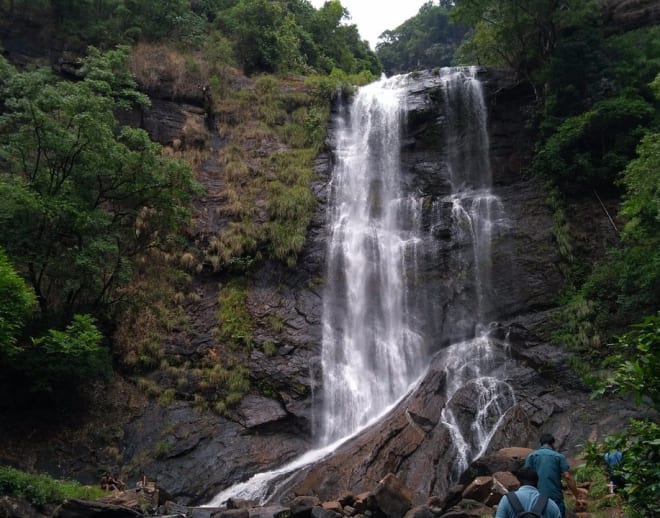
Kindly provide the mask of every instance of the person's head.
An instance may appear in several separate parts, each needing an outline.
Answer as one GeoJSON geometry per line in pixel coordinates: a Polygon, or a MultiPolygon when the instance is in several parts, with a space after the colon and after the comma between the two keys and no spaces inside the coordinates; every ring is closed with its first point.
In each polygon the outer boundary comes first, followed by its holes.
{"type": "Polygon", "coordinates": [[[544,433],[540,438],[540,442],[541,446],[547,445],[553,448],[555,447],[555,438],[552,434],[548,433],[544,433]]]}
{"type": "Polygon", "coordinates": [[[538,483],[538,475],[535,469],[530,467],[523,467],[518,470],[515,474],[521,485],[527,485],[537,487],[538,483]]]}

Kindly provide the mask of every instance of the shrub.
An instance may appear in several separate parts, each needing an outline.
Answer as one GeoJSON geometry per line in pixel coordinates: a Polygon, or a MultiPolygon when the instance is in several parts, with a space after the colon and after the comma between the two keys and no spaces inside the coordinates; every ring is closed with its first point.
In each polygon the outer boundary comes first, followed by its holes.
{"type": "Polygon", "coordinates": [[[631,420],[630,425],[625,433],[607,436],[602,444],[588,443],[585,449],[588,465],[604,469],[603,454],[609,452],[617,450],[623,452],[622,462],[616,465],[613,474],[620,476],[624,480],[625,484],[621,491],[625,501],[625,505],[630,514],[631,518],[645,518],[660,515],[660,502],[657,497],[660,493],[660,426],[656,423],[646,420],[631,420]]]}
{"type": "Polygon", "coordinates": [[[13,268],[2,249],[0,247],[0,355],[16,353],[21,349],[15,346],[17,337],[36,304],[36,298],[33,292],[13,268]]]}
{"type": "Polygon", "coordinates": [[[109,352],[101,343],[102,335],[95,325],[93,317],[87,315],[75,315],[72,322],[62,331],[54,329],[49,330],[46,335],[32,339],[32,346],[26,348],[20,357],[21,364],[19,368],[30,378],[32,391],[52,391],[57,385],[68,384],[90,380],[109,378],[112,371],[109,352]]]}
{"type": "Polygon", "coordinates": [[[83,486],[74,481],[62,481],[54,479],[47,475],[27,473],[7,466],[0,466],[0,495],[8,495],[23,498],[35,505],[40,506],[59,503],[68,498],[94,499],[106,495],[104,491],[97,487],[93,488],[83,486]]]}
{"type": "Polygon", "coordinates": [[[247,288],[240,280],[235,280],[230,282],[221,289],[218,299],[219,306],[218,317],[220,332],[221,337],[228,342],[230,346],[235,347],[241,346],[251,348],[253,336],[252,320],[247,307],[247,288]]]}

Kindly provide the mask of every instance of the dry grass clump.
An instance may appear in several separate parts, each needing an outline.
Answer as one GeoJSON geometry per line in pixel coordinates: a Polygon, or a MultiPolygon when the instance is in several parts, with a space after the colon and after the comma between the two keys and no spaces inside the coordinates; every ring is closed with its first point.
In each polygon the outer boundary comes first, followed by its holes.
{"type": "Polygon", "coordinates": [[[188,116],[182,128],[183,136],[183,141],[186,146],[193,146],[199,148],[203,148],[209,139],[209,132],[201,117],[188,116]]]}
{"type": "Polygon", "coordinates": [[[175,99],[198,99],[203,100],[204,90],[208,83],[209,73],[208,63],[198,54],[184,54],[179,51],[164,44],[140,42],[132,50],[130,64],[130,68],[140,86],[148,92],[175,99]]]}
{"type": "Polygon", "coordinates": [[[142,377],[137,380],[138,386],[142,391],[158,401],[161,406],[168,406],[177,400],[190,401],[195,409],[199,411],[212,410],[219,414],[227,414],[234,405],[240,401],[250,388],[249,371],[243,365],[244,361],[232,353],[219,354],[216,349],[212,347],[201,360],[193,365],[188,361],[181,363],[174,358],[169,361],[162,361],[157,374],[158,381],[151,377],[142,377]]]}
{"type": "Polygon", "coordinates": [[[184,252],[179,259],[181,266],[188,270],[191,270],[197,266],[197,260],[194,254],[190,252],[184,252]]]}
{"type": "Polygon", "coordinates": [[[304,244],[307,228],[317,203],[310,187],[313,177],[313,160],[325,137],[326,111],[314,107],[315,99],[303,86],[300,81],[283,81],[272,76],[263,75],[244,85],[230,96],[214,101],[214,111],[218,114],[219,132],[230,142],[219,153],[218,160],[222,167],[223,188],[222,193],[223,203],[218,212],[232,220],[211,243],[206,260],[217,270],[233,261],[244,259],[258,249],[269,249],[271,255],[293,266],[304,244]]]}

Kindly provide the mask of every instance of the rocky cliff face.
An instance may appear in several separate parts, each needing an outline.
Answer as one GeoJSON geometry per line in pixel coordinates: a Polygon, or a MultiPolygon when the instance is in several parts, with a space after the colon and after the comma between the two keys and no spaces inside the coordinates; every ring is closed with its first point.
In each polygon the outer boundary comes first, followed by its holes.
{"type": "MultiPolygon", "coordinates": [[[[632,412],[624,402],[593,402],[578,378],[571,372],[565,352],[546,341],[552,325],[553,308],[562,286],[552,232],[552,216],[538,181],[525,175],[525,165],[529,161],[531,137],[525,124],[532,93],[503,72],[483,70],[478,73],[485,85],[488,108],[494,192],[500,199],[506,213],[507,229],[493,243],[493,290],[495,302],[487,317],[492,320],[490,336],[496,345],[491,374],[512,387],[516,402],[506,413],[487,451],[515,445],[534,447],[541,431],[552,430],[565,452],[574,453],[585,438],[595,438],[604,430],[616,429],[632,412]]],[[[432,296],[429,314],[422,316],[428,323],[427,335],[436,337],[431,346],[436,351],[424,380],[380,422],[341,446],[332,456],[299,472],[275,497],[286,501],[301,495],[315,495],[324,500],[332,500],[348,492],[356,494],[375,486],[387,473],[395,473],[414,493],[413,501],[421,505],[429,496],[445,497],[452,480],[455,453],[449,428],[441,420],[442,409],[448,404],[459,417],[458,427],[468,430],[477,410],[478,393],[469,383],[448,402],[446,396],[448,343],[470,334],[471,329],[457,329],[454,323],[463,317],[475,286],[455,278],[456,253],[463,245],[448,227],[433,230],[437,246],[428,258],[423,278],[432,296]]],[[[441,134],[445,115],[438,77],[423,72],[409,92],[406,144],[401,158],[407,184],[428,200],[437,201],[450,193],[441,134]]],[[[440,208],[449,220],[450,207],[440,208]]]]}
{"type": "MultiPolygon", "coordinates": [[[[194,410],[189,402],[180,402],[164,407],[149,403],[133,384],[122,382],[94,396],[99,412],[71,417],[48,434],[49,441],[34,440],[35,431],[26,429],[21,440],[12,439],[0,454],[5,462],[95,483],[99,465],[136,465],[180,503],[206,503],[215,493],[254,474],[279,465],[309,449],[313,442],[313,395],[318,388],[325,245],[325,212],[332,161],[332,129],[327,152],[318,156],[315,168],[319,178],[314,186],[320,204],[296,268],[266,262],[254,275],[248,295],[249,312],[255,324],[255,347],[248,357],[252,392],[240,402],[231,418],[194,410]],[[258,346],[269,341],[277,353],[267,357],[258,346]],[[268,321],[274,314],[282,324],[276,330],[268,321]]],[[[551,429],[569,451],[601,426],[608,431],[628,414],[623,405],[620,412],[588,403],[587,393],[569,373],[563,353],[546,342],[554,302],[562,283],[551,231],[552,217],[538,181],[525,175],[532,139],[526,124],[531,93],[504,73],[484,70],[480,73],[486,86],[494,186],[507,211],[509,226],[493,248],[493,277],[497,303],[488,316],[501,324],[492,331],[501,344],[496,362],[517,393],[517,404],[511,409],[492,446],[531,445],[538,429],[551,429]]],[[[448,485],[450,436],[438,419],[444,400],[443,347],[457,337],[446,323],[460,319],[461,291],[450,274],[453,250],[458,246],[447,229],[436,228],[437,255],[423,275],[437,293],[429,307],[427,335],[437,337],[428,376],[381,424],[346,444],[329,460],[299,473],[294,484],[280,495],[285,499],[294,494],[317,494],[328,500],[345,491],[368,489],[392,471],[414,489],[416,502],[431,494],[442,496],[448,485]]],[[[409,95],[410,112],[403,159],[407,181],[431,200],[438,200],[448,193],[442,170],[443,158],[438,122],[443,116],[436,77],[422,73],[409,95]]],[[[199,95],[176,100],[167,92],[151,92],[154,102],[149,110],[126,119],[148,130],[153,138],[167,146],[206,145],[217,148],[227,143],[217,139],[202,143],[187,141],[186,125],[205,125],[210,114],[202,90],[199,95]]],[[[220,278],[204,271],[193,280],[199,298],[185,306],[192,322],[188,332],[174,332],[163,346],[166,353],[195,360],[212,346],[220,278]]],[[[201,167],[198,176],[208,190],[196,206],[193,238],[202,241],[224,223],[217,215],[223,165],[211,157],[201,167]]],[[[469,415],[471,398],[468,387],[456,403],[469,415]]],[[[7,51],[22,58],[20,38],[16,34],[7,51]]],[[[68,61],[49,57],[66,71],[68,61]]]]}
{"type": "MultiPolygon", "coordinates": [[[[332,161],[331,153],[317,159],[319,209],[298,266],[294,270],[268,263],[256,273],[250,296],[250,310],[259,330],[255,341],[271,341],[278,345],[278,353],[271,359],[255,349],[250,359],[252,386],[267,381],[276,388],[267,395],[255,393],[241,401],[233,420],[194,413],[184,402],[167,409],[152,408],[129,424],[123,440],[128,458],[153,448],[154,441],[167,440],[173,448],[144,466],[175,498],[186,503],[206,501],[215,493],[258,472],[281,465],[312,446],[312,396],[319,382],[318,359],[321,331],[322,285],[325,245],[324,215],[332,161]],[[276,334],[267,324],[267,317],[275,312],[285,324],[276,334]]],[[[585,439],[624,423],[629,412],[623,403],[593,404],[578,379],[570,373],[564,352],[543,340],[551,328],[554,303],[562,285],[551,228],[552,216],[538,181],[524,174],[530,155],[531,137],[526,123],[531,92],[500,71],[482,70],[489,112],[494,191],[500,198],[507,212],[508,228],[493,246],[493,288],[497,300],[488,317],[495,322],[492,333],[499,346],[494,362],[498,377],[512,385],[517,398],[492,442],[491,449],[514,445],[534,446],[539,430],[552,430],[570,453],[585,439]]],[[[428,335],[439,337],[432,346],[436,351],[425,380],[382,422],[342,446],[331,458],[297,473],[291,484],[276,496],[285,500],[297,495],[315,494],[328,501],[347,491],[358,492],[373,486],[391,471],[414,490],[416,503],[431,495],[444,496],[450,480],[452,447],[451,435],[440,420],[446,380],[443,348],[455,338],[451,321],[460,317],[461,292],[472,288],[457,284],[450,274],[453,250],[460,246],[447,229],[436,229],[437,252],[423,277],[436,288],[429,315],[422,316],[429,322],[428,335]]],[[[406,142],[402,157],[408,184],[436,201],[448,193],[443,167],[445,151],[438,136],[443,114],[435,75],[421,74],[410,92],[406,142]]],[[[468,385],[452,402],[463,416],[474,414],[474,395],[468,385]]],[[[212,278],[203,288],[211,292],[199,305],[212,307],[215,297],[212,278]]],[[[333,135],[332,128],[328,142],[332,151],[333,135]]],[[[208,328],[198,340],[210,335],[208,328]]]]}

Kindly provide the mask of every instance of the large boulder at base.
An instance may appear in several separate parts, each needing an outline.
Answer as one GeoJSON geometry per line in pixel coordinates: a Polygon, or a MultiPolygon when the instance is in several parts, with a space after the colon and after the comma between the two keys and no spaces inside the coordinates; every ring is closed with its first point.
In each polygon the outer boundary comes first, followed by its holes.
{"type": "Polygon", "coordinates": [[[412,490],[404,485],[394,474],[389,474],[382,480],[381,480],[373,492],[378,508],[389,518],[402,518],[412,506],[412,490]]]}
{"type": "Polygon", "coordinates": [[[467,486],[463,492],[463,499],[476,500],[490,506],[497,504],[503,495],[508,492],[507,488],[492,476],[478,476],[467,486]]]}
{"type": "Polygon", "coordinates": [[[291,516],[293,518],[309,518],[313,507],[320,505],[320,501],[317,497],[313,496],[298,496],[292,500],[289,504],[291,516]]]}
{"type": "Polygon", "coordinates": [[[478,476],[464,489],[462,498],[476,500],[482,502],[487,498],[491,491],[493,480],[491,476],[478,476]]]}
{"type": "Polygon", "coordinates": [[[526,458],[533,450],[529,448],[517,447],[505,448],[499,450],[493,454],[480,457],[471,464],[461,478],[461,483],[466,483],[476,476],[487,476],[492,475],[498,472],[507,472],[514,473],[523,466],[526,458]]]}
{"type": "Polygon", "coordinates": [[[493,476],[494,482],[502,486],[506,492],[514,491],[520,488],[520,483],[518,479],[512,473],[508,472],[496,472],[493,476]]]}

